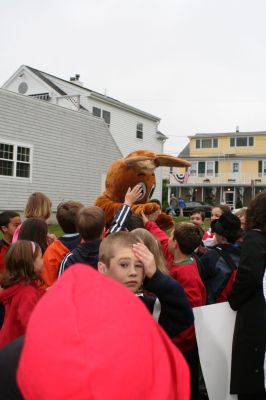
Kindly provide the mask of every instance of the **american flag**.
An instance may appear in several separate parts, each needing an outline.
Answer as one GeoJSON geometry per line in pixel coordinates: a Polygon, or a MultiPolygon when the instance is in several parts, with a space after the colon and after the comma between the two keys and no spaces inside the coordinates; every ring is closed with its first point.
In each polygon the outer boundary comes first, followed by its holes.
{"type": "Polygon", "coordinates": [[[190,170],[188,167],[185,172],[186,173],[176,173],[170,172],[170,183],[175,183],[177,182],[181,184],[186,184],[190,175],[190,170]]]}

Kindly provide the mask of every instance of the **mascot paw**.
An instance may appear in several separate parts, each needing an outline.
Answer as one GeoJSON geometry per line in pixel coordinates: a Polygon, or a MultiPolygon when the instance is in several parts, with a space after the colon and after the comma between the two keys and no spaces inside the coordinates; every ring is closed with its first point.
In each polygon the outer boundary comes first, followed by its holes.
{"type": "Polygon", "coordinates": [[[137,204],[132,207],[133,212],[138,215],[142,215],[140,214],[143,213],[148,216],[154,213],[160,209],[159,205],[156,203],[145,203],[143,204],[137,204]]]}
{"type": "Polygon", "coordinates": [[[174,221],[172,216],[170,215],[164,214],[166,213],[160,213],[158,217],[155,222],[159,227],[161,229],[165,231],[173,227],[174,225],[174,221]]]}

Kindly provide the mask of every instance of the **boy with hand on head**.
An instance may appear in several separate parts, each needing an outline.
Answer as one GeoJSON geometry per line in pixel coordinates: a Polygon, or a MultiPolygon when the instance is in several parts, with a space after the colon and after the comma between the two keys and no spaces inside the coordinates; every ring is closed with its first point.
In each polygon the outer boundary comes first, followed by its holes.
{"type": "Polygon", "coordinates": [[[176,341],[181,351],[185,349],[187,345],[186,341],[184,340],[186,331],[193,325],[193,314],[190,306],[182,287],[170,277],[159,271],[155,263],[154,256],[143,243],[139,243],[134,235],[130,232],[119,232],[111,235],[101,242],[99,253],[98,271],[119,282],[131,291],[139,296],[154,317],[164,329],[169,336],[176,341]],[[149,292],[154,294],[156,297],[147,295],[142,293],[137,294],[142,287],[149,292]]]}
{"type": "Polygon", "coordinates": [[[13,211],[5,211],[0,214],[0,230],[2,231],[3,235],[2,239],[0,241],[0,273],[3,272],[4,268],[4,256],[12,242],[13,235],[18,226],[21,224],[21,219],[19,214],[13,211]]]}
{"type": "Polygon", "coordinates": [[[43,264],[42,277],[45,283],[45,287],[49,287],[56,281],[59,267],[61,262],[66,255],[79,245],[81,240],[75,224],[76,217],[79,210],[85,206],[80,201],[74,201],[70,200],[70,201],[63,202],[58,205],[57,210],[56,216],[58,223],[63,231],[64,235],[55,240],[49,245],[44,254],[43,259],[43,264]]]}

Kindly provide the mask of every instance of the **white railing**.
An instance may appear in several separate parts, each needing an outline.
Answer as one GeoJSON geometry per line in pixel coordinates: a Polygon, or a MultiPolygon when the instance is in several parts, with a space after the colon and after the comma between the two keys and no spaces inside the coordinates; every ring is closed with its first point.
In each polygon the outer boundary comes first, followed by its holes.
{"type": "Polygon", "coordinates": [[[72,110],[74,105],[74,109],[79,110],[80,106],[80,95],[65,95],[67,96],[56,97],[56,104],[62,106],[64,106],[68,108],[72,108],[72,110]],[[68,107],[67,103],[68,104],[70,104],[71,102],[72,107],[68,107]]]}
{"type": "MultiPolygon", "coordinates": [[[[253,186],[254,185],[266,185],[266,176],[258,173],[247,173],[243,174],[239,173],[240,174],[230,173],[218,173],[213,176],[209,176],[205,174],[199,175],[201,176],[196,176],[190,175],[188,179],[187,184],[209,185],[227,185],[240,184],[253,186]]],[[[178,186],[178,181],[170,174],[170,184],[177,184],[178,186]]]]}

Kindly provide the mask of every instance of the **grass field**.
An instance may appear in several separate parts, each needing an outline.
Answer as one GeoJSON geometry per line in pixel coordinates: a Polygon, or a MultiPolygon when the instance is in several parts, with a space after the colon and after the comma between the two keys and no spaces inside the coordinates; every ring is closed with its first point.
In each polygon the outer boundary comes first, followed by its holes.
{"type": "MultiPolygon", "coordinates": [[[[49,225],[49,232],[52,233],[53,233],[58,237],[63,235],[63,233],[59,225],[49,225]]],[[[174,217],[175,222],[187,221],[187,222],[189,221],[189,217],[174,217]]],[[[207,229],[210,225],[210,219],[208,218],[205,220],[204,227],[207,229]]]]}
{"type": "MultiPolygon", "coordinates": [[[[62,236],[63,234],[63,232],[59,225],[55,225],[57,224],[53,225],[49,225],[48,227],[49,233],[53,233],[54,234],[58,237],[62,236]]],[[[189,217],[174,217],[175,222],[188,221],[189,221],[189,217]]],[[[208,217],[205,221],[204,226],[206,228],[208,228],[210,224],[210,220],[208,217]]],[[[2,238],[2,234],[0,230],[0,239],[2,238]]],[[[168,232],[167,232],[168,234],[170,233],[168,232]]]]}

